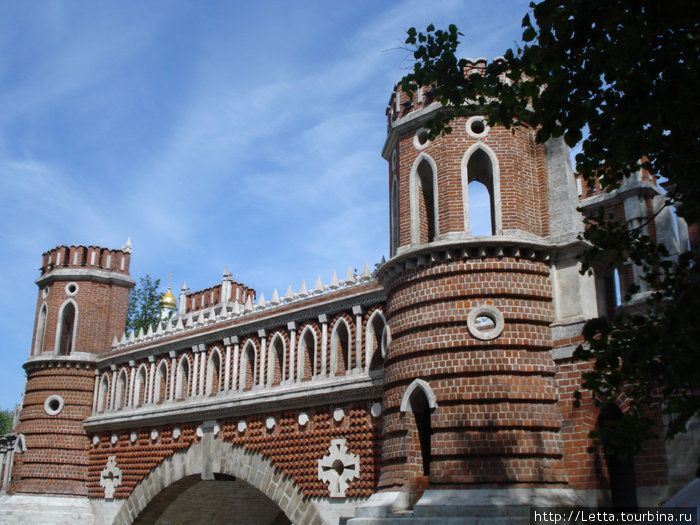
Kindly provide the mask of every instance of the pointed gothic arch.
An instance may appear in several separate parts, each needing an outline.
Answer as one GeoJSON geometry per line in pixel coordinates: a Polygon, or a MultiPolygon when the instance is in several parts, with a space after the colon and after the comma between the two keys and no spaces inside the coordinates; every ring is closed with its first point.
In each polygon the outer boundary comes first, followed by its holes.
{"type": "Polygon", "coordinates": [[[313,379],[317,376],[316,364],[318,352],[317,338],[317,333],[311,325],[307,325],[300,334],[298,346],[299,358],[298,375],[299,381],[308,381],[313,379]]]}
{"type": "Polygon", "coordinates": [[[207,363],[206,384],[205,394],[208,396],[213,396],[218,394],[221,390],[222,370],[222,357],[219,349],[215,347],[210,353],[207,363]]]}
{"type": "Polygon", "coordinates": [[[35,338],[35,342],[33,355],[37,355],[41,353],[44,349],[44,342],[48,308],[46,302],[44,302],[41,307],[37,321],[37,329],[35,338]]]}
{"type": "Polygon", "coordinates": [[[404,393],[400,406],[401,413],[412,413],[415,423],[419,442],[424,476],[430,476],[432,430],[431,421],[431,414],[437,408],[437,404],[435,395],[427,382],[420,379],[415,379],[409,386],[404,393]]]}
{"type": "Polygon", "coordinates": [[[252,339],[248,339],[244,345],[241,354],[241,362],[239,372],[239,390],[244,391],[252,389],[255,385],[257,362],[257,349],[255,344],[252,339]]]}
{"type": "Polygon", "coordinates": [[[462,159],[461,166],[464,218],[464,230],[473,236],[484,235],[499,235],[503,228],[502,223],[500,193],[500,174],[498,158],[489,146],[481,142],[477,142],[466,151],[462,159]]]}
{"type": "Polygon", "coordinates": [[[119,373],[116,385],[115,399],[113,405],[115,410],[119,410],[125,407],[127,401],[128,387],[128,378],[127,373],[125,368],[122,368],[119,373]]]}
{"type": "Polygon", "coordinates": [[[148,371],[145,364],[141,364],[138,369],[136,375],[134,387],[134,393],[131,405],[134,407],[139,407],[145,405],[147,398],[148,371]]]}
{"type": "Polygon", "coordinates": [[[439,230],[438,215],[438,200],[437,167],[433,159],[425,153],[420,153],[412,166],[410,177],[411,244],[422,244],[432,242],[438,234],[439,230]]]}
{"type": "Polygon", "coordinates": [[[166,400],[167,396],[167,384],[169,375],[167,359],[162,359],[156,369],[153,398],[153,402],[159,404],[166,400]]]}
{"type": "Polygon", "coordinates": [[[382,353],[382,339],[386,325],[386,320],[381,310],[377,308],[369,317],[366,324],[365,339],[365,360],[364,365],[366,370],[374,370],[383,368],[384,357],[382,353]]]}
{"type": "Polygon", "coordinates": [[[185,398],[189,395],[191,369],[189,357],[187,355],[183,355],[180,359],[177,369],[176,380],[175,398],[180,400],[185,398]]]}
{"type": "Polygon", "coordinates": [[[67,299],[60,308],[58,318],[56,333],[55,353],[58,355],[70,355],[75,349],[75,342],[77,330],[78,316],[78,306],[73,299],[67,299]]]}
{"type": "Polygon", "coordinates": [[[108,407],[110,388],[110,382],[108,373],[104,373],[101,378],[99,387],[98,392],[98,398],[97,402],[96,411],[99,413],[105,412],[108,407]]]}
{"type": "Polygon", "coordinates": [[[280,332],[277,332],[271,339],[268,350],[268,369],[267,386],[275,386],[279,385],[284,381],[286,361],[286,343],[280,332]]]}

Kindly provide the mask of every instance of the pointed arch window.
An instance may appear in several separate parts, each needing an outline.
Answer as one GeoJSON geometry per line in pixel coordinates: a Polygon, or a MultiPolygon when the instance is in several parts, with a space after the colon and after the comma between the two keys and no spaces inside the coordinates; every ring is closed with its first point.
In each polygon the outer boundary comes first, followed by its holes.
{"type": "Polygon", "coordinates": [[[301,361],[298,371],[300,380],[303,381],[309,381],[316,377],[316,370],[315,366],[316,360],[316,335],[311,327],[307,327],[303,332],[300,338],[299,345],[299,353],[301,361]]]}
{"type": "Polygon", "coordinates": [[[127,395],[127,385],[128,383],[126,370],[122,369],[118,377],[116,388],[115,398],[115,402],[114,406],[117,411],[122,408],[126,405],[127,395]]]}
{"type": "Polygon", "coordinates": [[[421,154],[414,164],[411,175],[411,242],[421,244],[432,242],[435,238],[438,230],[437,223],[437,208],[436,167],[431,158],[425,154],[421,154]]]}
{"type": "Polygon", "coordinates": [[[56,350],[58,355],[68,355],[74,350],[74,342],[76,330],[77,311],[74,302],[70,300],[63,305],[60,313],[57,331],[57,346],[56,350]]]}
{"type": "Polygon", "coordinates": [[[427,382],[420,379],[416,379],[409,386],[404,393],[400,406],[401,412],[411,412],[414,418],[418,440],[420,445],[422,463],[424,476],[430,476],[431,452],[431,439],[432,435],[431,418],[432,411],[437,407],[435,395],[427,382]]]}
{"type": "Polygon", "coordinates": [[[365,340],[366,348],[366,359],[365,367],[370,370],[375,370],[383,368],[382,339],[386,325],[386,322],[381,311],[377,309],[371,316],[367,324],[366,336],[365,340]]]}
{"type": "Polygon", "coordinates": [[[35,341],[34,355],[38,354],[42,352],[44,347],[45,330],[46,326],[47,312],[47,306],[44,302],[40,311],[37,323],[37,329],[35,341]]]}
{"type": "Polygon", "coordinates": [[[167,395],[166,390],[167,386],[168,370],[167,364],[164,359],[159,365],[156,371],[155,379],[154,398],[154,403],[162,403],[166,399],[167,395]]]}
{"type": "Polygon", "coordinates": [[[188,396],[190,381],[189,382],[190,373],[190,365],[189,360],[186,356],[181,359],[177,369],[176,382],[176,393],[175,395],[176,399],[183,399],[188,396]]]}
{"type": "Polygon", "coordinates": [[[211,396],[217,395],[220,390],[221,372],[221,356],[217,348],[211,352],[208,362],[207,367],[206,391],[206,395],[211,396]]]}
{"type": "Polygon", "coordinates": [[[269,365],[268,386],[276,386],[282,383],[284,379],[284,371],[285,361],[284,357],[285,353],[285,346],[283,338],[278,334],[272,340],[269,351],[269,365]]]}
{"type": "Polygon", "coordinates": [[[352,359],[352,347],[349,327],[346,321],[341,318],[336,322],[331,335],[331,371],[332,375],[345,375],[351,367],[352,359]]]}
{"type": "Polygon", "coordinates": [[[107,405],[109,397],[109,379],[108,374],[104,374],[101,379],[100,384],[98,395],[97,412],[105,412],[107,408],[107,405]]]}
{"type": "Polygon", "coordinates": [[[147,373],[145,365],[141,365],[138,370],[136,377],[134,388],[134,399],[132,402],[132,406],[137,407],[143,406],[145,404],[147,391],[146,387],[147,381],[147,373]]]}
{"type": "Polygon", "coordinates": [[[391,256],[395,255],[399,245],[399,216],[398,193],[398,184],[397,179],[394,175],[392,182],[390,193],[390,226],[391,230],[390,247],[391,256]]]}
{"type": "Polygon", "coordinates": [[[255,384],[256,350],[254,345],[250,340],[245,346],[241,358],[241,362],[239,384],[239,389],[244,391],[251,390],[255,384]]]}
{"type": "Polygon", "coordinates": [[[465,230],[473,236],[487,236],[496,235],[502,230],[500,212],[499,194],[500,190],[498,160],[492,150],[482,143],[476,143],[465,154],[462,161],[462,179],[464,199],[464,214],[465,230]]]}

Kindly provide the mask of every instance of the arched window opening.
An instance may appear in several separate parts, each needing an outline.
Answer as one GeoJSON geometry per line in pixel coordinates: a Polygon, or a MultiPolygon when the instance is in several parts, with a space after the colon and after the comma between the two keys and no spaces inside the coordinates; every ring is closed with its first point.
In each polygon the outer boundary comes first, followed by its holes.
{"type": "Polygon", "coordinates": [[[431,450],[431,411],[428,399],[424,391],[420,388],[415,388],[411,394],[409,400],[414,419],[419,440],[422,460],[423,472],[424,476],[430,476],[431,450]]]}
{"type": "Polygon", "coordinates": [[[156,373],[155,379],[154,398],[154,402],[158,404],[162,403],[167,397],[167,386],[168,370],[166,362],[162,361],[158,367],[156,373]]]}
{"type": "Polygon", "coordinates": [[[45,303],[41,309],[39,315],[37,323],[37,330],[36,334],[34,354],[38,354],[42,352],[44,347],[45,329],[46,325],[47,311],[47,307],[45,303]]]}
{"type": "Polygon", "coordinates": [[[366,339],[367,351],[369,361],[368,370],[377,370],[383,368],[383,358],[381,348],[381,339],[386,324],[384,319],[381,315],[379,311],[376,311],[369,320],[366,339]]]}
{"type": "MultiPolygon", "coordinates": [[[[634,464],[634,457],[621,452],[625,447],[625,436],[621,434],[616,436],[611,433],[603,433],[602,439],[608,473],[612,504],[616,508],[637,508],[636,479],[634,464]]],[[[611,404],[604,408],[598,419],[599,427],[604,426],[606,421],[617,420],[622,417],[622,413],[618,407],[611,404]]]]}
{"type": "Polygon", "coordinates": [[[393,177],[391,189],[390,204],[390,227],[391,231],[390,244],[390,248],[391,256],[395,255],[399,245],[399,217],[398,194],[398,185],[396,177],[393,177]]]}
{"type": "Polygon", "coordinates": [[[419,243],[425,243],[432,242],[435,237],[435,211],[434,188],[434,174],[430,165],[427,160],[423,159],[418,166],[417,171],[417,197],[419,224],[419,243]]]}
{"type": "Polygon", "coordinates": [[[467,164],[468,181],[468,207],[470,231],[473,236],[484,236],[495,235],[496,229],[496,223],[494,201],[493,165],[489,156],[483,149],[479,148],[471,155],[467,164]]]}
{"type": "Polygon", "coordinates": [[[300,339],[299,350],[302,362],[299,368],[299,374],[301,381],[308,381],[313,379],[316,375],[315,365],[316,359],[316,338],[314,332],[309,328],[304,331],[300,339]]]}
{"type": "Polygon", "coordinates": [[[188,396],[190,384],[189,377],[190,379],[190,366],[189,361],[186,357],[182,357],[178,366],[176,378],[176,399],[180,400],[184,399],[188,396]]]}
{"type": "Polygon", "coordinates": [[[273,340],[269,352],[270,375],[268,377],[268,386],[276,386],[282,383],[284,376],[284,353],[285,349],[283,340],[281,336],[276,336],[273,340]]]}
{"type": "Polygon", "coordinates": [[[109,397],[109,379],[107,374],[103,374],[100,384],[98,395],[97,412],[105,412],[107,408],[107,404],[109,397]]]}
{"type": "Polygon", "coordinates": [[[212,351],[208,361],[207,368],[206,396],[216,396],[220,390],[221,368],[221,357],[217,349],[212,351]]]}
{"type": "Polygon", "coordinates": [[[241,363],[239,387],[242,391],[247,391],[253,389],[255,378],[255,366],[256,362],[255,355],[256,355],[254,346],[250,341],[245,347],[241,357],[242,361],[241,363]]]}
{"type": "Polygon", "coordinates": [[[126,371],[122,369],[118,377],[116,390],[115,397],[115,409],[118,410],[124,407],[126,403],[127,395],[127,376],[126,371]]]}
{"type": "Polygon", "coordinates": [[[73,302],[68,301],[64,306],[61,312],[59,323],[59,333],[57,338],[58,344],[58,355],[69,355],[73,349],[73,345],[75,332],[75,326],[76,310],[73,302]]]}
{"type": "Polygon", "coordinates": [[[331,354],[332,358],[331,367],[331,373],[334,375],[345,375],[352,367],[352,347],[349,327],[345,321],[340,318],[335,325],[331,337],[331,354]]]}
{"type": "Polygon", "coordinates": [[[134,390],[134,401],[132,401],[132,405],[136,407],[143,406],[145,403],[147,390],[146,388],[147,380],[146,367],[142,365],[139,369],[136,376],[136,380],[134,390]]]}

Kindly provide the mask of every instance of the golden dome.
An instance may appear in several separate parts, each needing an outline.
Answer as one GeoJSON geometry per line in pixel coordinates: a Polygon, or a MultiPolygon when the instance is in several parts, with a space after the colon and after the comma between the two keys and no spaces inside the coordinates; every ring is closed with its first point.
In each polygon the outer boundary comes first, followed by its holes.
{"type": "Polygon", "coordinates": [[[177,309],[177,302],[171,291],[170,285],[167,291],[162,297],[161,300],[161,307],[171,309],[177,309]]]}

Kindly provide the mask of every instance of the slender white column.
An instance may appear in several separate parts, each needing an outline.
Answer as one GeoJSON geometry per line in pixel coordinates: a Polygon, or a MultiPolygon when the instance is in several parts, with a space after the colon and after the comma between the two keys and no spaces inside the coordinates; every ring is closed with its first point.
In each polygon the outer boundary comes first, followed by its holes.
{"type": "Polygon", "coordinates": [[[224,384],[223,389],[225,392],[229,390],[230,384],[230,380],[229,376],[230,372],[231,343],[230,338],[225,338],[224,342],[226,349],[225,357],[224,376],[224,384]]]}
{"type": "Polygon", "coordinates": [[[135,361],[130,359],[129,363],[130,370],[130,377],[128,390],[127,395],[128,393],[128,398],[125,403],[125,406],[133,406],[133,398],[135,378],[135,361]]]}
{"type": "Polygon", "coordinates": [[[154,391],[155,361],[155,356],[152,355],[148,357],[150,365],[149,369],[148,392],[146,403],[153,403],[154,391]]]}
{"type": "Polygon", "coordinates": [[[265,368],[267,347],[266,334],[266,330],[263,329],[258,331],[258,335],[260,339],[260,344],[261,352],[260,350],[259,369],[259,381],[258,383],[260,387],[264,387],[266,385],[265,376],[265,368]]]}
{"type": "Polygon", "coordinates": [[[356,320],[355,329],[356,334],[355,349],[355,372],[358,373],[361,371],[362,367],[362,307],[359,305],[353,307],[353,312],[355,315],[355,322],[356,320]]]}
{"type": "Polygon", "coordinates": [[[192,349],[194,357],[194,361],[192,373],[191,388],[191,397],[195,397],[197,393],[197,380],[199,365],[198,345],[193,345],[192,349]]]}
{"type": "Polygon", "coordinates": [[[289,370],[288,375],[287,382],[292,383],[295,377],[296,347],[296,322],[289,322],[287,327],[290,331],[290,337],[289,360],[289,370]]]}
{"type": "Polygon", "coordinates": [[[115,404],[116,387],[117,373],[117,369],[116,365],[112,364],[110,368],[112,372],[112,377],[110,398],[108,402],[108,407],[110,410],[114,408],[115,404]]]}
{"type": "Polygon", "coordinates": [[[199,388],[199,396],[203,396],[205,390],[204,386],[205,381],[206,357],[206,347],[203,343],[199,345],[200,357],[200,365],[199,388]]]}
{"type": "Polygon", "coordinates": [[[176,358],[177,354],[176,351],[169,351],[169,357],[171,358],[170,377],[169,399],[172,401],[174,398],[175,393],[174,388],[175,390],[176,366],[176,358]]]}
{"type": "Polygon", "coordinates": [[[97,411],[97,407],[98,395],[100,380],[100,373],[98,369],[95,369],[94,378],[94,382],[93,403],[92,409],[93,413],[97,411]]]}
{"type": "Polygon", "coordinates": [[[327,314],[319,315],[318,319],[322,324],[321,359],[321,370],[320,377],[326,377],[327,363],[327,340],[328,318],[327,314]]]}
{"type": "Polygon", "coordinates": [[[238,371],[239,355],[240,351],[239,342],[239,336],[234,336],[230,339],[234,346],[233,370],[232,379],[232,390],[238,390],[239,384],[238,371]]]}

